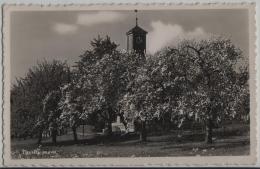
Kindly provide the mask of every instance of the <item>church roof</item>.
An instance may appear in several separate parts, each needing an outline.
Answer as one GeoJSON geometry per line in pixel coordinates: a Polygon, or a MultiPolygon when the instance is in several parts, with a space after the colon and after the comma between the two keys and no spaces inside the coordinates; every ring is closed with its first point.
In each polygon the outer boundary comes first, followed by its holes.
{"type": "Polygon", "coordinates": [[[127,35],[132,34],[147,34],[147,31],[146,31],[137,25],[135,27],[130,30],[126,33],[127,35]]]}

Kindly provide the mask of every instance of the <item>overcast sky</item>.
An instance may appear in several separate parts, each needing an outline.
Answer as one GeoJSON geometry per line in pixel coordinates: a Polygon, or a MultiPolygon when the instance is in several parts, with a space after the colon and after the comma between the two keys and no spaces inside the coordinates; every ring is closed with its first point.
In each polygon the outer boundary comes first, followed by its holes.
{"type": "MultiPolygon", "coordinates": [[[[37,61],[57,59],[62,60],[66,60],[70,65],[79,60],[79,55],[83,54],[85,50],[89,49],[91,40],[99,35],[109,35],[113,41],[120,45],[121,50],[126,48],[126,32],[130,29],[135,26],[135,15],[132,9],[131,11],[63,11],[38,11],[13,12],[11,15],[11,79],[13,83],[16,77],[24,77],[30,67],[36,65],[37,61]]],[[[161,49],[162,47],[175,44],[182,39],[197,38],[203,38],[212,35],[221,35],[230,37],[234,44],[241,48],[246,56],[248,56],[249,45],[248,26],[248,11],[244,9],[227,9],[223,10],[215,9],[209,10],[184,10],[142,11],[138,11],[139,25],[148,32],[147,37],[147,52],[153,53],[161,49]]]]}

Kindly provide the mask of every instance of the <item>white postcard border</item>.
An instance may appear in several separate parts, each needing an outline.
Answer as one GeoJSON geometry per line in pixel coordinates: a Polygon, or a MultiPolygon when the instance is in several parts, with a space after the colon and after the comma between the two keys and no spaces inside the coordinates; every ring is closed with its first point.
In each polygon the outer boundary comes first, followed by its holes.
{"type": "MultiPolygon", "coordinates": [[[[93,166],[164,166],[174,166],[178,165],[182,166],[197,165],[247,165],[253,165],[256,161],[256,127],[257,123],[256,122],[256,113],[250,115],[251,124],[250,125],[250,140],[252,141],[250,145],[251,155],[249,156],[225,156],[203,157],[160,157],[138,158],[93,158],[61,159],[53,159],[13,160],[10,158],[10,137],[10,133],[6,132],[10,127],[10,118],[7,113],[4,113],[4,160],[4,164],[8,166],[93,166]]],[[[8,84],[10,81],[10,71],[8,65],[10,65],[9,51],[10,41],[7,37],[9,35],[8,32],[9,19],[8,12],[15,10],[21,10],[22,5],[18,5],[14,6],[6,6],[4,7],[8,14],[3,16],[5,26],[4,27],[4,35],[3,39],[4,43],[4,65],[4,87],[4,100],[10,100],[9,94],[10,88],[8,84]]],[[[30,8],[32,7],[36,10],[76,10],[74,9],[85,10],[85,8],[91,8],[91,10],[100,9],[100,5],[72,5],[54,5],[47,6],[31,5],[26,7],[30,8]]],[[[255,56],[254,58],[255,52],[255,24],[250,24],[250,58],[253,57],[250,61],[250,76],[252,72],[255,78],[256,77],[255,56]]],[[[246,6],[250,8],[250,15],[256,15],[252,4],[225,4],[227,5],[221,4],[210,4],[210,8],[234,8],[242,8],[246,6]]],[[[154,9],[154,5],[158,9],[167,9],[172,8],[174,5],[166,4],[141,4],[133,6],[135,7],[133,8],[145,10],[141,7],[148,9],[154,9]]],[[[251,102],[251,106],[256,108],[256,93],[254,92],[256,89],[256,78],[250,79],[250,89],[255,89],[250,94],[251,99],[255,100],[255,102],[251,102]]],[[[121,10],[128,10],[130,5],[123,5],[125,4],[117,5],[116,4],[107,6],[103,5],[102,8],[110,9],[112,10],[119,6],[121,10]]],[[[194,8],[201,9],[201,7],[208,7],[209,4],[193,4],[187,6],[194,8]]],[[[4,102],[4,112],[10,112],[10,106],[8,102],[4,102]]],[[[186,5],[180,4],[173,7],[183,9],[187,7],[186,5]]],[[[255,23],[256,18],[250,17],[252,19],[249,23],[255,23]]],[[[255,108],[254,112],[256,112],[255,108]]]]}

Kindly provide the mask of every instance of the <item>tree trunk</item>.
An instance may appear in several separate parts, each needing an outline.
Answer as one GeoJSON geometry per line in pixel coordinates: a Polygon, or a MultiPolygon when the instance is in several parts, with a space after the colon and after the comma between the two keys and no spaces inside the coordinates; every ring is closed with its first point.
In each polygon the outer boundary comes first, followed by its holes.
{"type": "Polygon", "coordinates": [[[166,130],[165,119],[163,115],[162,120],[162,127],[164,131],[166,130]]]}
{"type": "Polygon", "coordinates": [[[106,110],[107,114],[107,125],[106,123],[107,127],[106,125],[107,129],[107,133],[109,137],[110,136],[112,135],[112,121],[114,120],[113,117],[114,112],[115,113],[113,109],[111,108],[113,107],[109,107],[107,111],[106,110]]]}
{"type": "Polygon", "coordinates": [[[57,142],[57,130],[55,129],[53,129],[51,135],[52,133],[52,141],[55,145],[57,142]]]}
{"type": "Polygon", "coordinates": [[[108,123],[107,126],[107,132],[108,136],[111,136],[112,134],[112,123],[108,123]]]}
{"type": "Polygon", "coordinates": [[[205,142],[208,144],[212,144],[213,142],[212,137],[213,123],[211,118],[209,118],[210,119],[207,119],[206,123],[206,127],[205,142]]]}
{"type": "Polygon", "coordinates": [[[140,132],[140,141],[142,141],[142,142],[147,140],[146,126],[146,121],[142,121],[141,119],[140,132]]]}
{"type": "Polygon", "coordinates": [[[72,127],[74,140],[76,143],[78,141],[77,134],[76,127],[72,127]]]}
{"type": "Polygon", "coordinates": [[[44,131],[40,130],[39,129],[38,138],[37,144],[41,144],[42,138],[42,132],[44,131]]]}
{"type": "Polygon", "coordinates": [[[121,113],[120,115],[119,113],[120,119],[120,120],[123,124],[126,130],[127,130],[127,123],[123,115],[123,113],[121,113]]]}

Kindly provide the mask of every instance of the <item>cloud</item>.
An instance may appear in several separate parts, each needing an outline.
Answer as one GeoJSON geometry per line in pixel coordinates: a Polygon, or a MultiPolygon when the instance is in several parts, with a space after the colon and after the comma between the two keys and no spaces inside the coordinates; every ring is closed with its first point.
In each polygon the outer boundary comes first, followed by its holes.
{"type": "Polygon", "coordinates": [[[102,11],[100,12],[99,12],[91,14],[79,14],[77,18],[77,24],[88,26],[99,25],[97,24],[108,23],[112,23],[122,21],[125,17],[126,16],[117,12],[107,11],[102,11]]]}
{"type": "Polygon", "coordinates": [[[54,24],[53,29],[56,32],[63,35],[76,33],[79,28],[79,25],[88,26],[92,26],[104,23],[110,23],[119,22],[123,20],[126,16],[125,15],[118,12],[106,11],[102,11],[100,12],[88,14],[78,14],[77,17],[76,22],[72,24],[62,23],[58,23],[54,24]]]}
{"type": "Polygon", "coordinates": [[[161,21],[154,21],[151,23],[152,29],[153,30],[148,33],[147,46],[147,51],[152,54],[153,54],[164,47],[176,45],[180,40],[185,39],[202,39],[208,37],[208,34],[200,27],[198,27],[191,31],[185,31],[181,25],[175,24],[173,24],[175,25],[162,23],[161,21]]]}
{"type": "Polygon", "coordinates": [[[75,33],[78,29],[77,25],[72,24],[56,23],[53,28],[54,31],[60,34],[70,34],[75,33]]]}

